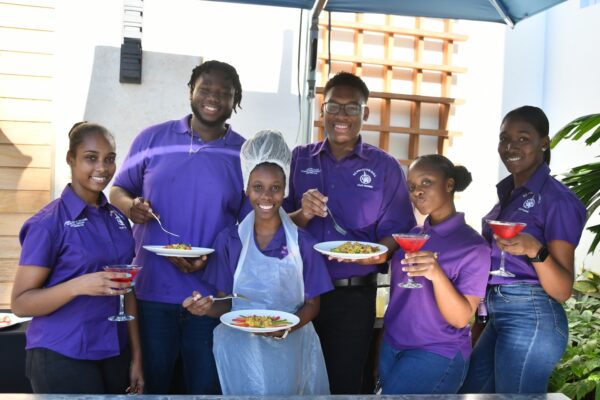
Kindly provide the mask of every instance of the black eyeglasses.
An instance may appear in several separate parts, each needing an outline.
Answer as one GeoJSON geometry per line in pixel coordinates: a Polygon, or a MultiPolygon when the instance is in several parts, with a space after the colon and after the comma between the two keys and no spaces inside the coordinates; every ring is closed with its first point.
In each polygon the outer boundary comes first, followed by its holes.
{"type": "Polygon", "coordinates": [[[355,116],[360,114],[365,104],[352,103],[344,104],[344,105],[334,102],[324,102],[324,108],[325,112],[329,114],[337,114],[343,109],[346,115],[351,116],[355,116]]]}

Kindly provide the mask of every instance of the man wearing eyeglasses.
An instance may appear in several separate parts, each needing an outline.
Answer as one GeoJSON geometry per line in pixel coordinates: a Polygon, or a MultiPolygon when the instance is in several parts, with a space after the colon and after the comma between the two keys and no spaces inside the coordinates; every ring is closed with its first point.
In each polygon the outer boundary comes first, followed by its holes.
{"type": "Polygon", "coordinates": [[[333,291],[322,295],[319,316],[313,321],[323,348],[332,394],[361,394],[363,370],[368,354],[375,318],[376,282],[377,271],[386,271],[386,262],[398,247],[391,234],[408,231],[416,224],[403,171],[397,160],[382,150],[363,142],[360,131],[369,114],[367,103],[369,91],[362,79],[352,73],[340,72],[328,81],[324,90],[324,102],[321,108],[327,140],[294,148],[291,168],[289,194],[286,206],[295,223],[309,231],[319,242],[334,241],[361,241],[384,244],[389,251],[379,256],[357,261],[340,260],[331,258],[327,261],[328,270],[335,287],[333,291]],[[343,229],[335,229],[333,217],[343,229]]]}

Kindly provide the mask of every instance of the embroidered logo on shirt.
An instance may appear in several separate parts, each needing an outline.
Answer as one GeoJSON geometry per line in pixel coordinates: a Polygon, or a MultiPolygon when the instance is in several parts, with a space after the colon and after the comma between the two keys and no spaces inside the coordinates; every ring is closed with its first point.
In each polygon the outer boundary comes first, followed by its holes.
{"type": "Polygon", "coordinates": [[[531,192],[528,193],[523,195],[524,198],[527,197],[524,201],[521,207],[519,207],[519,211],[527,213],[529,213],[529,210],[533,208],[536,204],[537,203],[538,205],[541,201],[541,196],[539,195],[536,203],[535,194],[531,192]]]}
{"type": "Polygon", "coordinates": [[[127,229],[127,227],[125,223],[117,212],[113,210],[110,211],[110,216],[114,218],[116,221],[118,225],[120,230],[127,229]]]}
{"type": "Polygon", "coordinates": [[[86,218],[82,218],[84,219],[69,221],[65,221],[64,224],[65,227],[79,228],[84,226],[88,219],[86,218]]]}
{"type": "Polygon", "coordinates": [[[361,169],[357,170],[353,173],[353,176],[358,176],[358,180],[357,187],[364,187],[372,189],[373,187],[371,184],[373,180],[376,176],[376,173],[370,169],[366,168],[361,169]]]}
{"type": "Polygon", "coordinates": [[[301,172],[307,175],[315,175],[320,174],[321,170],[317,168],[306,168],[308,169],[301,170],[301,172]]]}

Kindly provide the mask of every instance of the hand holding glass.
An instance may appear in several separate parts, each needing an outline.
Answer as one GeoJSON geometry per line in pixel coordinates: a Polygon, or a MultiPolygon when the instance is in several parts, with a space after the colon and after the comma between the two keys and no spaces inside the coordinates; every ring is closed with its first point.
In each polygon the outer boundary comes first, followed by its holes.
{"type": "MultiPolygon", "coordinates": [[[[406,253],[410,253],[415,252],[420,250],[425,243],[426,243],[430,236],[426,234],[402,233],[400,234],[394,234],[392,235],[394,239],[398,244],[406,253]]],[[[407,281],[403,283],[399,283],[398,287],[414,289],[415,288],[422,288],[422,284],[416,282],[409,276],[407,281]]],[[[412,264],[408,264],[409,266],[412,264]]]]}
{"type": "MultiPolygon", "coordinates": [[[[503,239],[510,239],[516,236],[526,227],[526,223],[514,222],[508,222],[492,220],[486,220],[486,222],[490,227],[495,235],[496,235],[503,239]]],[[[505,254],[504,250],[501,250],[501,256],[500,265],[499,269],[490,271],[490,274],[495,276],[510,277],[515,277],[515,275],[505,270],[505,254]]]]}
{"type": "MultiPolygon", "coordinates": [[[[111,280],[115,282],[124,283],[131,282],[131,286],[134,286],[134,279],[137,274],[141,269],[143,267],[136,265],[122,264],[120,265],[111,265],[103,267],[104,271],[109,272],[126,273],[130,274],[130,277],[124,278],[112,278],[111,280]]],[[[108,317],[109,320],[116,322],[129,321],[135,319],[135,317],[131,315],[126,314],[124,308],[124,295],[120,293],[119,298],[120,302],[118,315],[108,317]]]]}

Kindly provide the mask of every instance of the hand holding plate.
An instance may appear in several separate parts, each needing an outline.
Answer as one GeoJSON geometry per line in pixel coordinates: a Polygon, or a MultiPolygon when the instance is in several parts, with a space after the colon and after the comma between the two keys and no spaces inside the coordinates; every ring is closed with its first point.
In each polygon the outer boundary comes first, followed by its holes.
{"type": "Polygon", "coordinates": [[[197,258],[172,257],[167,257],[171,263],[177,267],[181,272],[186,273],[191,273],[196,272],[202,269],[206,266],[208,259],[208,255],[203,255],[197,258]]]}

